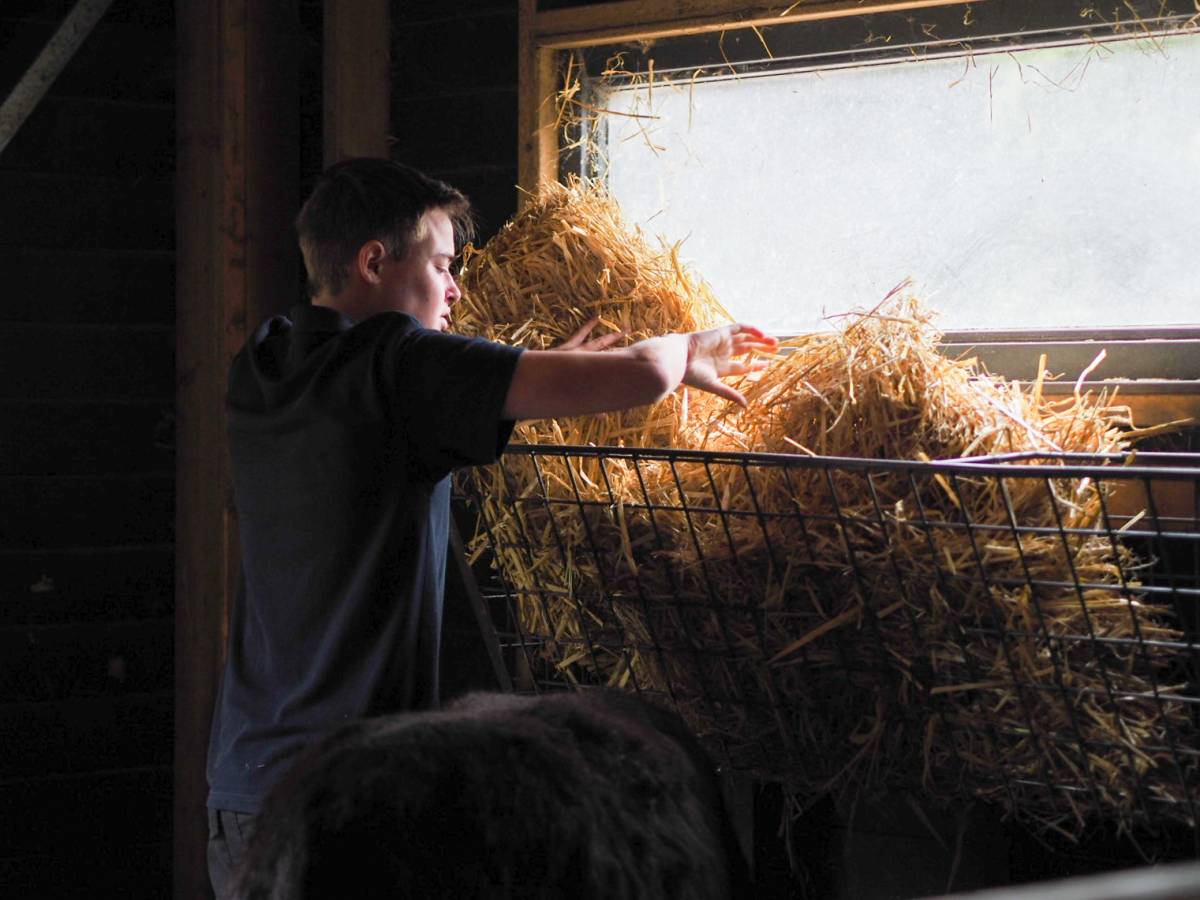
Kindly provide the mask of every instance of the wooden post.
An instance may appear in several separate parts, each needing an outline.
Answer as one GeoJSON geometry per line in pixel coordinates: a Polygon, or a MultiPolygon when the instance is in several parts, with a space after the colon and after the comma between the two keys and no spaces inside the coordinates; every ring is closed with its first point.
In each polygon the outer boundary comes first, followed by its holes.
{"type": "Polygon", "coordinates": [[[324,163],[328,165],[345,158],[361,156],[387,156],[389,151],[390,113],[390,0],[326,0],[324,7],[324,88],[323,115],[324,163]]]}
{"type": "Polygon", "coordinates": [[[297,26],[294,0],[177,0],[177,157],[176,210],[177,267],[176,598],[175,620],[174,897],[195,900],[211,897],[206,865],[205,766],[211,715],[225,649],[228,612],[236,582],[238,557],[223,405],[229,361],[260,319],[293,303],[299,292],[298,257],[289,223],[298,204],[297,26]]]}
{"type": "Polygon", "coordinates": [[[521,203],[544,182],[557,180],[558,159],[557,136],[553,128],[556,119],[555,96],[557,89],[554,50],[541,44],[535,32],[536,0],[520,0],[519,10],[518,105],[518,182],[523,192],[519,199],[521,203]]]}

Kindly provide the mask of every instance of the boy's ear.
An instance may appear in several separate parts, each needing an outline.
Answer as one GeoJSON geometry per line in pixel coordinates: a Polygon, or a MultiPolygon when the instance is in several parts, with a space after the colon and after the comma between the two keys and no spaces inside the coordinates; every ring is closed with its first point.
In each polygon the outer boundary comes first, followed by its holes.
{"type": "Polygon", "coordinates": [[[370,240],[363,244],[359,249],[355,259],[355,272],[364,281],[371,284],[379,284],[382,263],[388,253],[380,240],[370,240]]]}

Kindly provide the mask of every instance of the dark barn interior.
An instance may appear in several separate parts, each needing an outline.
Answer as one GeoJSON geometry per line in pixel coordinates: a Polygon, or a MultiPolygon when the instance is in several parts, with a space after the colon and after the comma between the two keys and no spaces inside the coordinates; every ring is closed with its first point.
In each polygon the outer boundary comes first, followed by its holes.
{"type": "MultiPolygon", "coordinates": [[[[0,313],[0,768],[0,894],[11,897],[205,898],[203,758],[227,603],[236,565],[236,529],[221,443],[221,384],[227,359],[258,321],[300,298],[303,274],[290,221],[325,161],[345,155],[389,154],[462,188],[480,212],[480,244],[518,210],[519,3],[319,0],[255,3],[248,0],[114,0],[0,154],[0,267],[6,286],[0,313]],[[386,71],[386,89],[363,99],[357,86],[379,71],[386,71]],[[359,112],[385,107],[386,124],[359,112]]],[[[870,885],[895,865],[910,873],[946,855],[908,808],[880,811],[883,834],[865,836],[849,850],[838,814],[822,805],[791,827],[790,840],[813,855],[797,883],[778,829],[782,800],[767,788],[749,798],[762,896],[902,896],[870,885]]],[[[1104,832],[1084,846],[1037,842],[992,816],[980,815],[953,862],[964,882],[979,886],[1087,873],[1142,863],[1135,847],[1104,832]]],[[[76,3],[71,0],[6,0],[0,7],[0,97],[16,88],[76,3]]],[[[443,693],[497,688],[479,628],[452,566],[446,609],[443,693]]],[[[936,894],[946,873],[897,881],[897,888],[936,894]]],[[[1162,859],[1192,858],[1191,834],[1171,834],[1162,859]]],[[[1195,451],[1194,431],[1174,447],[1195,451]]],[[[543,2],[542,9],[589,5],[543,2]]]]}
{"type": "MultiPolygon", "coordinates": [[[[173,732],[174,302],[175,39],[173,11],[160,3],[118,3],[83,46],[3,153],[3,269],[12,287],[3,311],[4,406],[3,449],[3,755],[1,880],[15,896],[69,896],[84,892],[83,870],[97,893],[161,896],[170,890],[173,732]]],[[[17,3],[0,10],[4,93],[16,85],[71,7],[71,3],[17,3]]]]}

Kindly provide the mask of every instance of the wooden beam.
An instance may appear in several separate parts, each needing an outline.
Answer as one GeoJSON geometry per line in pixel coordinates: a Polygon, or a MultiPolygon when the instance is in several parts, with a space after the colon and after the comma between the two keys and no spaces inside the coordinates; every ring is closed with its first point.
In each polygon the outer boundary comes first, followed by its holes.
{"type": "Polygon", "coordinates": [[[78,0],[59,27],[0,107],[0,154],[2,152],[75,54],[112,3],[112,0],[78,0]]]}
{"type": "MultiPolygon", "coordinates": [[[[1186,393],[1182,390],[1184,386],[1177,383],[1161,382],[1157,383],[1121,385],[1113,402],[1117,405],[1128,406],[1133,423],[1139,428],[1174,423],[1194,427],[1200,424],[1200,391],[1195,383],[1186,386],[1193,390],[1186,393]]],[[[1097,394],[1102,390],[1107,391],[1111,398],[1115,386],[1111,384],[1085,382],[1081,389],[1097,394]]],[[[1055,396],[1055,391],[1043,391],[1049,396],[1055,396]]]]}
{"type": "Polygon", "coordinates": [[[228,363],[260,319],[292,303],[300,291],[298,257],[289,223],[298,202],[297,30],[294,0],[177,0],[176,359],[176,512],[174,897],[195,900],[210,897],[206,860],[206,757],[211,716],[225,650],[227,619],[237,575],[238,555],[223,407],[228,363]]]}
{"type": "Polygon", "coordinates": [[[533,35],[533,26],[536,16],[536,0],[520,0],[518,28],[518,183],[523,192],[518,198],[518,207],[524,206],[524,198],[535,192],[539,184],[557,179],[557,146],[555,97],[558,89],[554,49],[539,44],[533,35]]]}
{"type": "Polygon", "coordinates": [[[327,166],[341,159],[359,156],[387,156],[389,149],[390,117],[390,74],[391,40],[389,0],[324,0],[324,99],[323,103],[324,161],[327,166]]]}
{"type": "Polygon", "coordinates": [[[799,2],[766,4],[732,0],[621,0],[582,7],[538,12],[531,20],[530,31],[538,46],[563,49],[620,41],[647,40],[739,28],[769,26],[791,22],[914,10],[952,4],[962,0],[805,0],[799,2]]]}

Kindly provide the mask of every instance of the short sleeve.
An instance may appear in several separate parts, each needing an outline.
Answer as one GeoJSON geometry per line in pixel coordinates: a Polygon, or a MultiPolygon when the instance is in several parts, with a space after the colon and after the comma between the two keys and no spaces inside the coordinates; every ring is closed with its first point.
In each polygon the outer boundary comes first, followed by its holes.
{"type": "Polygon", "coordinates": [[[397,425],[405,434],[416,459],[436,471],[493,462],[503,450],[514,425],[501,416],[521,348],[415,327],[390,337],[384,357],[384,382],[390,382],[395,399],[393,410],[397,425]]]}

